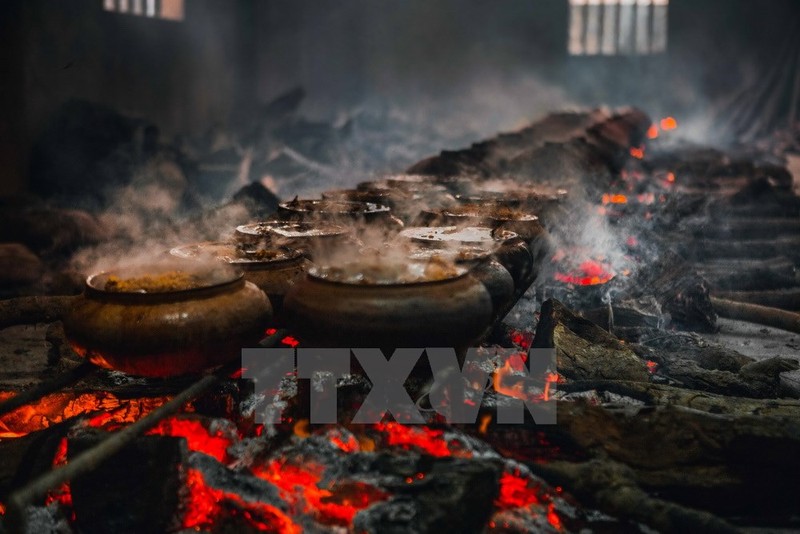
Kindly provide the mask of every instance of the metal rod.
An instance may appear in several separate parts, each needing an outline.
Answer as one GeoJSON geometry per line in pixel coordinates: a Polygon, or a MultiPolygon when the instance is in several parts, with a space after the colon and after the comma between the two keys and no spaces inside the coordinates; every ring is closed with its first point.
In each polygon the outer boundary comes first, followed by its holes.
{"type": "MultiPolygon", "coordinates": [[[[240,359],[226,365],[215,373],[204,377],[197,381],[170,400],[140,420],[112,435],[94,447],[80,454],[63,466],[47,472],[10,495],[7,504],[4,524],[8,532],[22,534],[26,532],[26,507],[37,499],[43,498],[49,490],[91,471],[104,461],[109,459],[123,448],[167,417],[179,411],[183,405],[219,383],[240,366],[240,359]]],[[[285,331],[280,331],[259,343],[263,347],[276,346],[285,335],[285,331]]],[[[92,364],[83,364],[95,369],[92,364]]]]}
{"type": "Polygon", "coordinates": [[[95,469],[98,465],[112,456],[162,420],[180,410],[183,405],[220,382],[221,378],[220,374],[205,376],[145,417],[120,431],[115,433],[96,446],[80,454],[63,466],[48,472],[11,494],[7,502],[6,519],[6,527],[10,533],[26,533],[26,506],[37,499],[43,498],[49,490],[95,469]]]}
{"type": "Polygon", "coordinates": [[[60,374],[51,380],[43,382],[33,388],[23,391],[0,404],[0,416],[4,415],[25,405],[35,401],[49,394],[79,381],[85,377],[97,371],[99,368],[88,362],[84,362],[70,371],[60,374]]]}

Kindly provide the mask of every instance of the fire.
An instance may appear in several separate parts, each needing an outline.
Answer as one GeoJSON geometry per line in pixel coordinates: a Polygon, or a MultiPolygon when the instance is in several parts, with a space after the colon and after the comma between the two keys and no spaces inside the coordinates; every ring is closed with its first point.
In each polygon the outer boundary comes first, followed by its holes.
{"type": "Polygon", "coordinates": [[[647,138],[652,140],[658,138],[659,134],[659,130],[657,125],[655,124],[651,124],[647,131],[647,138]]]}
{"type": "MultiPolygon", "coordinates": [[[[121,399],[108,392],[77,393],[73,392],[60,392],[48,395],[33,403],[21,407],[0,417],[0,439],[20,437],[75,417],[100,411],[105,412],[91,419],[89,423],[93,426],[132,423],[167,402],[171,398],[166,396],[149,398],[121,399]]],[[[0,393],[0,401],[12,397],[14,393],[0,393]]]]}
{"type": "MultiPolygon", "coordinates": [[[[72,497],[70,487],[68,483],[64,483],[56,489],[49,493],[45,501],[48,505],[56,501],[69,510],[72,506],[72,497]]],[[[56,453],[52,462],[53,469],[66,465],[67,461],[68,447],[68,443],[67,438],[62,438],[59,443],[56,453]]]]}
{"type": "Polygon", "coordinates": [[[676,182],[675,181],[675,174],[672,172],[668,172],[666,178],[667,182],[672,183],[676,182]]]}
{"type": "Polygon", "coordinates": [[[611,280],[615,275],[609,266],[600,262],[592,260],[586,260],[580,264],[577,268],[569,272],[556,272],[554,275],[555,280],[568,284],[586,286],[604,284],[611,280]]]}
{"type": "Polygon", "coordinates": [[[638,159],[643,159],[644,157],[644,148],[645,147],[642,146],[638,147],[631,147],[629,152],[632,157],[638,159]]]}
{"type": "Polygon", "coordinates": [[[418,449],[432,456],[443,457],[456,455],[460,456],[469,455],[469,453],[452,451],[449,447],[442,430],[434,429],[424,426],[403,425],[395,422],[378,423],[373,427],[386,435],[386,445],[395,446],[408,450],[418,449]]]}
{"type": "Polygon", "coordinates": [[[627,196],[623,194],[616,194],[604,193],[602,196],[601,201],[603,205],[614,204],[627,204],[628,200],[627,196]]]}
{"type": "Polygon", "coordinates": [[[562,522],[555,509],[555,505],[552,501],[552,496],[528,477],[525,477],[517,470],[513,472],[505,471],[501,476],[499,494],[494,504],[497,509],[495,517],[489,524],[490,528],[496,528],[499,521],[498,515],[505,511],[519,508],[540,507],[546,505],[546,516],[547,520],[553,528],[559,531],[563,530],[562,522]]]}
{"type": "Polygon", "coordinates": [[[521,370],[521,365],[524,365],[519,358],[512,356],[505,361],[504,365],[496,370],[493,376],[493,388],[498,393],[510,397],[523,400],[536,401],[549,401],[551,384],[559,382],[559,375],[556,373],[547,373],[544,389],[541,394],[531,394],[526,391],[522,382],[518,381],[509,387],[504,383],[506,378],[521,370]]]}
{"type": "Polygon", "coordinates": [[[194,469],[188,469],[186,475],[186,485],[189,491],[182,526],[188,529],[201,530],[215,526],[221,516],[240,513],[247,523],[256,530],[284,534],[299,534],[303,531],[300,526],[296,524],[280,509],[267,503],[246,501],[239,495],[208,486],[201,472],[194,469]]]}
{"type": "Polygon", "coordinates": [[[539,503],[540,499],[536,491],[528,486],[528,480],[516,474],[505,472],[501,475],[499,495],[495,502],[495,506],[501,509],[519,508],[539,503]]]}
{"type": "Polygon", "coordinates": [[[293,432],[296,436],[304,439],[310,437],[310,432],[308,428],[309,426],[309,421],[306,419],[302,419],[297,421],[293,427],[293,432]]]}
{"type": "Polygon", "coordinates": [[[265,466],[253,470],[254,475],[273,484],[279,488],[281,496],[293,509],[293,513],[309,513],[315,516],[321,523],[348,526],[358,512],[374,503],[388,499],[389,495],[374,486],[359,482],[334,483],[330,488],[320,488],[319,484],[322,478],[323,467],[310,462],[303,462],[302,466],[287,462],[279,462],[274,460],[265,466]]]}
{"type": "Polygon", "coordinates": [[[489,414],[485,414],[481,416],[478,431],[479,434],[484,435],[487,433],[490,422],[491,424],[492,416],[489,414]]]}
{"type": "Polygon", "coordinates": [[[209,431],[200,420],[178,417],[167,418],[148,431],[147,435],[158,435],[178,437],[182,437],[186,439],[189,450],[201,452],[213,457],[223,464],[228,458],[227,449],[232,443],[232,439],[223,435],[221,429],[214,432],[209,431]]]}
{"type": "Polygon", "coordinates": [[[667,131],[673,130],[677,128],[678,124],[675,118],[668,116],[660,120],[660,126],[662,130],[667,131]]]}

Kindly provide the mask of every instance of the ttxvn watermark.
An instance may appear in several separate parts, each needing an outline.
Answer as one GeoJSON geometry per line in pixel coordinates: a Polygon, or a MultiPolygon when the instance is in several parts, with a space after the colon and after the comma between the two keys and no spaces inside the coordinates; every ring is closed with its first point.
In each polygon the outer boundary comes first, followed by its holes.
{"type": "Polygon", "coordinates": [[[467,350],[461,366],[456,350],[452,348],[397,348],[389,356],[376,348],[242,348],[242,376],[253,380],[261,401],[255,411],[256,423],[281,424],[283,404],[278,397],[282,382],[293,377],[309,380],[309,423],[314,424],[332,424],[336,423],[369,424],[380,423],[388,413],[400,424],[421,424],[426,422],[416,404],[405,388],[405,382],[426,355],[432,381],[428,393],[430,407],[450,424],[476,424],[482,402],[492,388],[496,394],[493,406],[498,424],[523,424],[527,410],[536,424],[556,424],[556,402],[548,402],[555,391],[557,379],[555,349],[531,348],[527,352],[502,348],[483,349],[473,348],[467,350]],[[338,421],[336,381],[350,376],[352,360],[356,362],[372,386],[351,421],[338,421]]]}

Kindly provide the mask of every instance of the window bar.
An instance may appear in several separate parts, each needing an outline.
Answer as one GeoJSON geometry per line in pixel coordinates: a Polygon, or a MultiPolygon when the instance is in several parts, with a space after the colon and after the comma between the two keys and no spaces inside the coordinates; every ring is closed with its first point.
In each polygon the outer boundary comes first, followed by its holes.
{"type": "Polygon", "coordinates": [[[653,0],[653,29],[651,45],[651,53],[661,53],[666,51],[667,45],[668,6],[669,0],[653,0]]]}
{"type": "Polygon", "coordinates": [[[587,8],[586,25],[585,52],[588,55],[597,55],[600,51],[601,35],[600,37],[601,27],[601,7],[600,0],[589,0],[587,8]]]}
{"type": "Polygon", "coordinates": [[[585,52],[583,43],[585,32],[585,19],[584,15],[586,4],[586,0],[570,0],[570,15],[568,43],[568,52],[572,55],[583,55],[585,52]]]}
{"type": "Polygon", "coordinates": [[[648,54],[650,51],[650,13],[652,5],[652,0],[637,0],[636,13],[635,49],[637,54],[648,54]]]}
{"type": "Polygon", "coordinates": [[[634,0],[621,0],[619,10],[618,52],[624,54],[629,54],[633,53],[634,6],[634,0]]]}
{"type": "Polygon", "coordinates": [[[618,0],[606,0],[603,11],[603,25],[602,38],[601,53],[607,55],[614,55],[617,50],[617,32],[618,0]]]}

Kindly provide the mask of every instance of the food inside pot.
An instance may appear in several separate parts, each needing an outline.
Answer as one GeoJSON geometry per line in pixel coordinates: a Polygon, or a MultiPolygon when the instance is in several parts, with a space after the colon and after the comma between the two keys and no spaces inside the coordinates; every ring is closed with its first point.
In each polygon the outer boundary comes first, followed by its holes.
{"type": "Polygon", "coordinates": [[[458,267],[451,261],[439,256],[434,256],[424,261],[386,262],[378,258],[332,266],[316,267],[309,271],[312,276],[334,282],[363,285],[382,285],[405,284],[440,281],[453,278],[464,274],[465,269],[458,267]]]}
{"type": "Polygon", "coordinates": [[[108,276],[103,288],[106,292],[133,293],[158,293],[187,290],[201,287],[208,284],[202,278],[195,274],[185,272],[178,270],[173,270],[154,275],[143,275],[131,277],[123,277],[113,274],[108,276]]]}

